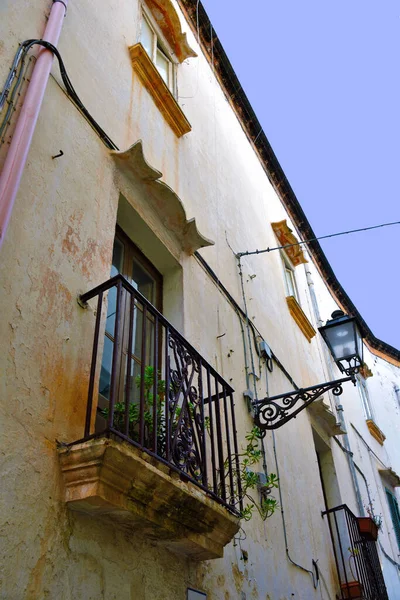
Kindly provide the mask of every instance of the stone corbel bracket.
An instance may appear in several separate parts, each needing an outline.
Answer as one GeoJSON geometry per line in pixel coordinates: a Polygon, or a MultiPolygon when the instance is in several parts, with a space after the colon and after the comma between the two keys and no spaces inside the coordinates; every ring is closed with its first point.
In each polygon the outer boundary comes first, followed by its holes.
{"type": "Polygon", "coordinates": [[[111,153],[120,171],[136,185],[139,181],[146,189],[148,202],[160,217],[165,227],[175,234],[185,252],[192,254],[199,248],[215,245],[213,241],[205,237],[198,231],[195,219],[187,219],[183,203],[175,192],[166,184],[160,180],[162,173],[150,165],[145,158],[142,141],[139,140],[125,151],[112,151],[111,153]]]}
{"type": "Polygon", "coordinates": [[[308,410],[313,415],[317,422],[321,425],[323,429],[330,437],[338,435],[342,435],[346,433],[341,424],[337,420],[334,414],[331,410],[329,403],[326,400],[325,402],[324,395],[309,405],[308,410]]]}

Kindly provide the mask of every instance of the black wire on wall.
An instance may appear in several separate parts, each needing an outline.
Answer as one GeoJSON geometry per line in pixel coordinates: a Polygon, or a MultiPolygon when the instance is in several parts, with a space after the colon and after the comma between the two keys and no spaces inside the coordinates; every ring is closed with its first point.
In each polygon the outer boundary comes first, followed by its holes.
{"type": "Polygon", "coordinates": [[[119,150],[116,145],[91,115],[83,104],[75,90],[69,77],[61,56],[57,48],[52,43],[37,39],[29,39],[21,43],[15,55],[9,75],[0,97],[0,112],[7,101],[9,105],[7,111],[0,125],[0,139],[1,134],[9,120],[13,107],[13,101],[23,79],[23,75],[26,56],[29,50],[35,45],[39,45],[51,51],[57,58],[59,65],[61,77],[66,89],[68,95],[79,110],[89,122],[107,147],[113,150],[119,150]],[[12,85],[15,79],[17,79],[13,88],[12,85]]]}

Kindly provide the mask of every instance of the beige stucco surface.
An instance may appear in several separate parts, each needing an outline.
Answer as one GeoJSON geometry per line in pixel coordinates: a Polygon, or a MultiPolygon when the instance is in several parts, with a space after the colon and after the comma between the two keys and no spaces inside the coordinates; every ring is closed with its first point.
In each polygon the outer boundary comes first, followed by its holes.
{"type": "MultiPolygon", "coordinates": [[[[193,255],[184,252],[179,234],[165,227],[162,210],[158,214],[146,199],[146,187],[127,178],[103,143],[61,89],[59,70],[54,64],[1,256],[0,385],[0,599],[5,600],[112,600],[185,600],[187,586],[206,591],[208,600],[305,600],[334,598],[337,591],[336,573],[327,524],[321,517],[324,502],[312,433],[312,419],[304,412],[277,432],[275,443],[290,559],[309,570],[317,559],[321,577],[318,590],[313,588],[311,575],[288,561],[279,509],[265,524],[256,516],[226,548],[223,558],[198,565],[134,533],[67,510],[55,442],[73,442],[83,436],[94,321],[93,302],[86,311],[77,304],[77,296],[109,278],[116,218],[164,275],[164,307],[166,316],[235,389],[238,438],[241,445],[253,423],[242,394],[249,385],[261,397],[290,390],[292,385],[276,365],[270,374],[252,346],[255,375],[246,382],[242,332],[236,311],[193,255]],[[65,155],[52,161],[61,148],[65,155]]],[[[178,67],[178,101],[192,126],[192,132],[178,140],[133,72],[127,47],[138,41],[139,2],[71,1],[58,45],[71,80],[86,107],[123,152],[140,139],[148,162],[181,199],[188,219],[195,218],[199,231],[216,244],[199,251],[237,302],[244,309],[235,252],[276,245],[270,223],[284,219],[294,228],[181,12],[182,27],[198,57],[188,59],[178,67]]],[[[312,385],[331,377],[318,337],[308,342],[288,311],[281,256],[278,252],[241,259],[249,316],[298,386],[312,385]]],[[[4,81],[18,41],[41,36],[51,1],[31,3],[18,0],[0,6],[0,81],[4,81]]],[[[383,414],[381,427],[387,436],[387,452],[368,440],[382,460],[400,473],[398,440],[399,415],[393,400],[383,414]]],[[[329,437],[341,501],[358,510],[347,457],[329,437]]],[[[368,436],[357,390],[347,389],[343,397],[345,413],[368,436]]],[[[311,323],[317,327],[305,271],[300,265],[295,270],[300,303],[311,323]]],[[[398,369],[381,362],[372,381],[378,397],[393,380],[399,381],[398,369]]],[[[336,307],[311,261],[324,322],[336,307]]],[[[376,474],[353,434],[356,456],[372,483],[376,474]]],[[[268,471],[276,472],[273,437],[269,433],[265,441],[268,471]]],[[[396,560],[393,533],[385,530],[385,550],[396,560]]],[[[389,575],[393,591],[397,575],[394,567],[389,575]]],[[[394,590],[389,600],[400,598],[394,590]]],[[[3,161],[7,146],[0,148],[3,161]]]]}

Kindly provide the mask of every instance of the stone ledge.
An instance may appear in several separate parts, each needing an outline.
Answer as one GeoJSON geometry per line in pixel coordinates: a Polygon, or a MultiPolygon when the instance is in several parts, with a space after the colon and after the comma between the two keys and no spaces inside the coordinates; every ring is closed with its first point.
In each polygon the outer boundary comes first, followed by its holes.
{"type": "Polygon", "coordinates": [[[120,171],[134,186],[140,183],[145,186],[143,190],[146,195],[148,204],[153,207],[162,220],[164,226],[175,234],[185,252],[192,254],[200,248],[213,245],[213,241],[207,238],[199,232],[194,218],[187,219],[186,210],[182,201],[175,192],[165,183],[161,181],[162,173],[149,164],[145,157],[142,140],[138,140],[125,151],[110,151],[120,171]]]}
{"type": "Polygon", "coordinates": [[[331,410],[329,403],[325,401],[324,397],[322,396],[310,404],[307,409],[314,417],[328,435],[329,437],[346,434],[346,431],[342,427],[331,410]]]}
{"type": "Polygon", "coordinates": [[[195,485],[181,480],[178,475],[156,459],[125,442],[104,438],[98,438],[60,449],[59,455],[65,486],[65,500],[70,509],[109,520],[134,530],[178,553],[184,554],[195,560],[205,560],[222,557],[224,547],[233,537],[239,528],[239,520],[195,485]]]}
{"type": "Polygon", "coordinates": [[[133,68],[144,86],[152,97],[154,102],[177,137],[181,137],[191,131],[191,126],[179,105],[145,50],[142,45],[139,43],[128,48],[130,53],[133,68]]]}
{"type": "Polygon", "coordinates": [[[367,425],[370,433],[375,440],[381,445],[383,445],[384,441],[385,441],[386,437],[380,429],[372,419],[367,419],[366,422],[367,425]]]}
{"type": "Polygon", "coordinates": [[[289,296],[285,298],[291,315],[295,321],[305,337],[307,338],[308,342],[311,342],[311,339],[316,335],[316,331],[312,325],[304,312],[294,296],[289,296]]]}

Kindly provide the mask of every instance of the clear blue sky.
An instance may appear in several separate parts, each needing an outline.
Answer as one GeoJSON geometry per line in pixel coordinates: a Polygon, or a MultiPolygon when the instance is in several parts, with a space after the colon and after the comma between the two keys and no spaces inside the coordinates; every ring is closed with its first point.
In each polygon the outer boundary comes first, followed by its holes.
{"type": "MultiPolygon", "coordinates": [[[[400,0],[253,0],[246,2],[238,0],[202,0],[209,17],[274,150],[316,234],[321,235],[387,222],[400,220],[399,166],[400,148],[400,0]]],[[[400,349],[400,225],[383,229],[320,242],[339,280],[376,336],[400,349]]]]}

